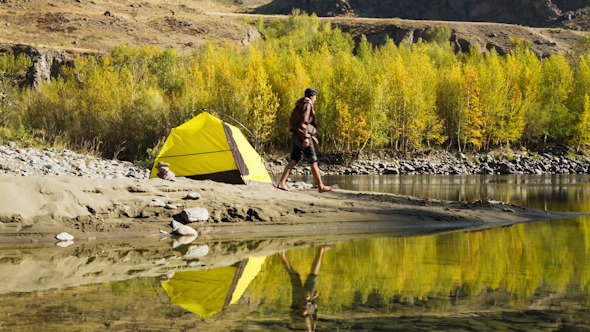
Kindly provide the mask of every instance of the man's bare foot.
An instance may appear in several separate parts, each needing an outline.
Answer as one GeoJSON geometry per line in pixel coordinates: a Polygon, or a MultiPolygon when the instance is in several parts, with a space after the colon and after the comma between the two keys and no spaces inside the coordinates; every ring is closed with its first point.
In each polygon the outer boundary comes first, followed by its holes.
{"type": "Polygon", "coordinates": [[[279,189],[286,191],[291,191],[284,185],[278,184],[276,187],[279,189]]]}
{"type": "Polygon", "coordinates": [[[332,190],[332,187],[330,186],[323,186],[318,188],[319,193],[328,192],[332,190]]]}

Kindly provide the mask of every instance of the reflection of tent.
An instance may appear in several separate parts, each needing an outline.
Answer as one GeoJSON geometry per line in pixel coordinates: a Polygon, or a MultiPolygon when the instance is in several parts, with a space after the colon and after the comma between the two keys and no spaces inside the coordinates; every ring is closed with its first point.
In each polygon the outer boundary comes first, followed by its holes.
{"type": "Polygon", "coordinates": [[[202,113],[178,127],[173,128],[155,162],[150,177],[156,177],[158,172],[155,166],[160,161],[170,164],[170,169],[177,176],[184,176],[199,179],[211,179],[216,181],[239,184],[264,183],[271,183],[271,179],[264,165],[260,156],[252,147],[239,129],[224,122],[206,112],[202,113]]]}
{"type": "Polygon", "coordinates": [[[231,304],[236,303],[241,297],[251,282],[260,271],[266,257],[251,257],[244,260],[237,266],[231,266],[209,270],[198,271],[178,272],[169,280],[162,284],[167,293],[170,298],[171,302],[199,315],[201,317],[205,319],[225,309],[231,304]]]}

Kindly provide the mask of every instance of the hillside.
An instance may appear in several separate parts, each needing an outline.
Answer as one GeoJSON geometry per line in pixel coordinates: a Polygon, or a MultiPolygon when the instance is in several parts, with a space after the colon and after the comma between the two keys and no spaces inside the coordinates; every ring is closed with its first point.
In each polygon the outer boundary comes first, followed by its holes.
{"type": "MultiPolygon", "coordinates": [[[[173,46],[179,53],[186,53],[208,41],[229,40],[244,44],[256,38],[258,34],[253,31],[251,23],[260,15],[255,13],[289,13],[295,5],[307,4],[302,9],[336,1],[238,0],[212,0],[198,1],[182,0],[171,3],[158,0],[137,1],[127,0],[114,2],[105,0],[5,0],[0,3],[0,17],[4,23],[0,25],[0,44],[6,50],[19,43],[35,47],[62,50],[69,54],[92,53],[104,53],[121,44],[144,46],[151,45],[162,47],[173,46]]],[[[342,29],[359,37],[361,33],[368,35],[370,41],[380,45],[387,34],[398,42],[402,40],[417,41],[428,27],[444,25],[453,28],[452,40],[459,50],[464,50],[471,46],[482,49],[496,48],[502,53],[509,50],[509,37],[520,37],[529,41],[537,55],[542,56],[567,51],[583,33],[568,30],[544,29],[493,23],[474,23],[361,18],[350,15],[323,19],[331,21],[342,29]]],[[[378,12],[386,16],[387,12],[380,9],[391,1],[370,1],[368,6],[360,6],[358,1],[343,1],[359,8],[358,15],[378,12]]],[[[469,19],[473,17],[441,15],[446,11],[441,10],[438,19],[469,19]]],[[[410,2],[402,0],[402,5],[390,7],[409,8],[410,2]]],[[[283,19],[283,15],[266,15],[267,19],[283,19]]],[[[437,16],[400,16],[410,18],[437,18],[437,16]]],[[[425,1],[413,8],[417,11],[430,1],[425,1]]],[[[450,3],[463,3],[466,7],[470,1],[450,1],[450,3]]],[[[556,8],[555,15],[561,15],[561,10],[556,8]]],[[[395,12],[390,12],[389,17],[395,17],[395,12]]]]}

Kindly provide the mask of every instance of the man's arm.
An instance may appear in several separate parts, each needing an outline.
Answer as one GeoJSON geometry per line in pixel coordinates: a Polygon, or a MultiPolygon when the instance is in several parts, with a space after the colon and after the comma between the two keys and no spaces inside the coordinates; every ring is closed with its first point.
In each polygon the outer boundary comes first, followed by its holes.
{"type": "Polygon", "coordinates": [[[312,107],[310,103],[305,103],[303,106],[302,117],[302,121],[301,125],[300,125],[302,129],[299,134],[303,141],[302,147],[305,148],[309,147],[313,136],[310,134],[308,129],[311,121],[311,107],[312,107]]]}

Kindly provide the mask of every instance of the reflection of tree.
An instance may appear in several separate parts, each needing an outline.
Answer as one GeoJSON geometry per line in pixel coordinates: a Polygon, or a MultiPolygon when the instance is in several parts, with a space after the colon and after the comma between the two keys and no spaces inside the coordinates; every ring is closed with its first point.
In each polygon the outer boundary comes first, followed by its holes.
{"type": "MultiPolygon", "coordinates": [[[[582,302],[590,302],[590,218],[579,218],[573,220],[523,224],[480,232],[464,232],[408,238],[382,238],[336,245],[339,255],[326,257],[330,269],[325,271],[318,289],[322,295],[322,310],[327,313],[338,312],[350,305],[354,308],[380,303],[392,310],[401,306],[427,307],[433,310],[448,310],[452,306],[473,303],[484,306],[525,306],[544,294],[560,297],[572,293],[580,293],[582,302]]],[[[275,305],[280,302],[287,306],[284,299],[291,295],[274,286],[284,272],[280,262],[275,259],[267,263],[263,292],[252,295],[266,298],[266,305],[275,305]]],[[[291,263],[297,266],[310,266],[313,255],[313,248],[289,252],[291,263]]]]}

